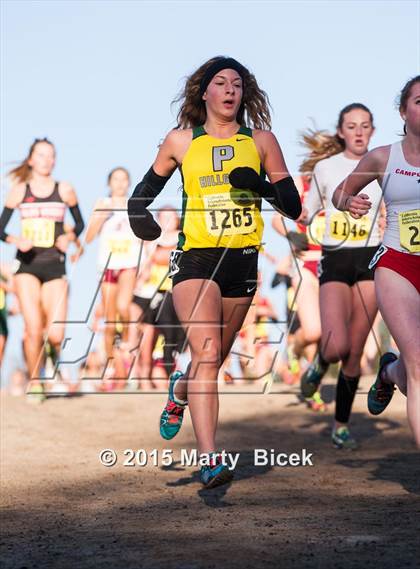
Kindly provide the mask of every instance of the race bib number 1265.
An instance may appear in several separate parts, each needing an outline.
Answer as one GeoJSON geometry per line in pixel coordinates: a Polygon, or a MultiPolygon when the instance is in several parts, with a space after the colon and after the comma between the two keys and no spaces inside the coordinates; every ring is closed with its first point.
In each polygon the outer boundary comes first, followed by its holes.
{"type": "Polygon", "coordinates": [[[239,206],[232,201],[228,193],[223,193],[203,196],[205,211],[206,226],[209,234],[216,236],[225,235],[246,234],[255,231],[256,225],[254,215],[254,204],[244,207],[239,206]]]}

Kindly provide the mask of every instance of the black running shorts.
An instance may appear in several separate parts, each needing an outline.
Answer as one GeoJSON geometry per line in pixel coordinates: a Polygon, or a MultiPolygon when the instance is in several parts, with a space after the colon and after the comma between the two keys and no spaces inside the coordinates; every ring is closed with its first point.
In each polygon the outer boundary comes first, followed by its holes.
{"type": "Polygon", "coordinates": [[[21,274],[30,274],[36,277],[42,284],[57,279],[64,278],[66,274],[65,261],[65,255],[61,255],[61,259],[58,261],[53,261],[46,263],[26,263],[18,260],[19,267],[15,273],[16,275],[21,274]]]}
{"type": "Polygon", "coordinates": [[[218,284],[221,291],[222,297],[253,297],[257,287],[258,251],[256,247],[236,248],[196,248],[180,253],[171,263],[169,276],[173,279],[173,287],[184,281],[194,279],[204,279],[213,281],[218,284]]]}
{"type": "Polygon", "coordinates": [[[133,300],[134,303],[141,308],[142,312],[139,322],[140,323],[155,325],[159,308],[164,298],[164,293],[157,292],[152,298],[147,298],[134,295],[133,300]]]}
{"type": "Polygon", "coordinates": [[[172,294],[170,291],[159,291],[151,298],[146,298],[133,295],[133,302],[141,308],[142,314],[138,323],[149,324],[158,327],[164,336],[165,340],[165,345],[171,346],[181,354],[185,341],[185,334],[179,321],[174,308],[172,294]]]}
{"type": "Polygon", "coordinates": [[[318,265],[318,275],[320,285],[330,282],[341,282],[346,284],[351,287],[357,282],[364,281],[374,281],[374,271],[368,268],[370,262],[379,247],[361,247],[359,248],[342,248],[334,250],[330,250],[322,249],[322,256],[318,265]]]}

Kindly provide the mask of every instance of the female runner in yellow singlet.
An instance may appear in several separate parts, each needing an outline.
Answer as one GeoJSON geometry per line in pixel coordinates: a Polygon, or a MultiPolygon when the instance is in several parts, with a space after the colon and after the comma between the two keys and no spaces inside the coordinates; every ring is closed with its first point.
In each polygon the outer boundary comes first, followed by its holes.
{"type": "Polygon", "coordinates": [[[178,116],[178,127],[167,135],[152,166],[135,190],[127,206],[133,231],[140,238],[154,240],[160,236],[160,228],[147,208],[177,168],[181,172],[183,187],[181,229],[177,248],[171,259],[174,304],[178,317],[186,332],[191,353],[191,361],[185,373],[175,372],[170,379],[168,402],[161,416],[160,434],[166,439],[174,437],[180,429],[184,410],[188,402],[201,460],[201,481],[207,489],[228,482],[233,474],[217,452],[215,439],[219,407],[217,387],[218,372],[243,322],[257,288],[257,262],[263,229],[261,210],[265,200],[289,217],[297,218],[301,211],[299,195],[289,174],[277,139],[270,131],[271,124],[267,98],[248,69],[232,58],[216,57],[205,63],[187,79],[178,116]],[[264,180],[266,171],[271,182],[264,180]]]}

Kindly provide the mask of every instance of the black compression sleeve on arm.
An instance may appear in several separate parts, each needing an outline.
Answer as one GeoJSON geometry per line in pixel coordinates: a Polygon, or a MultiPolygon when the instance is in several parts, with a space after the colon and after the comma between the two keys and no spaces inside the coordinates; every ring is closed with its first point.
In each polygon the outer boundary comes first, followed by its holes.
{"type": "Polygon", "coordinates": [[[5,241],[6,241],[8,235],[5,231],[5,229],[12,215],[14,210],[13,209],[6,206],[7,207],[4,207],[3,211],[0,217],[0,240],[5,241]]]}
{"type": "Polygon", "coordinates": [[[267,201],[277,210],[283,215],[296,220],[300,215],[302,210],[300,197],[293,180],[290,176],[282,179],[272,184],[264,180],[258,175],[256,171],[249,167],[239,167],[232,170],[229,176],[230,182],[233,187],[240,189],[249,189],[257,193],[267,201]]]}
{"type": "Polygon", "coordinates": [[[155,173],[152,166],[142,180],[135,188],[131,197],[129,200],[129,205],[134,199],[137,206],[148,207],[162,190],[170,177],[161,176],[155,173]]]}
{"type": "Polygon", "coordinates": [[[278,211],[283,215],[295,220],[298,219],[302,211],[302,207],[299,193],[295,185],[292,177],[288,176],[272,184],[266,181],[262,182],[263,190],[260,195],[264,198],[278,211]]]}
{"type": "Polygon", "coordinates": [[[76,236],[78,237],[82,232],[85,226],[79,207],[80,206],[76,203],[75,205],[70,207],[69,209],[74,221],[75,221],[75,226],[73,230],[76,236]]]}
{"type": "Polygon", "coordinates": [[[128,201],[127,209],[130,225],[134,233],[138,238],[146,240],[155,240],[161,235],[161,229],[154,219],[152,215],[146,208],[153,202],[156,197],[162,190],[170,177],[161,176],[155,173],[152,166],[142,180],[135,188],[132,195],[128,201]]]}

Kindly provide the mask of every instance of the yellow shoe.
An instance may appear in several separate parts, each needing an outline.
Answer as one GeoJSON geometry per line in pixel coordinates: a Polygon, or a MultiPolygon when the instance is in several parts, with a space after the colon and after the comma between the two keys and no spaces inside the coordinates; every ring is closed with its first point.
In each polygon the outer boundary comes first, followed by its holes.
{"type": "Polygon", "coordinates": [[[30,387],[28,391],[27,390],[28,401],[32,404],[39,404],[43,403],[46,399],[46,396],[44,392],[43,386],[41,384],[37,384],[31,387],[30,387]]]}

